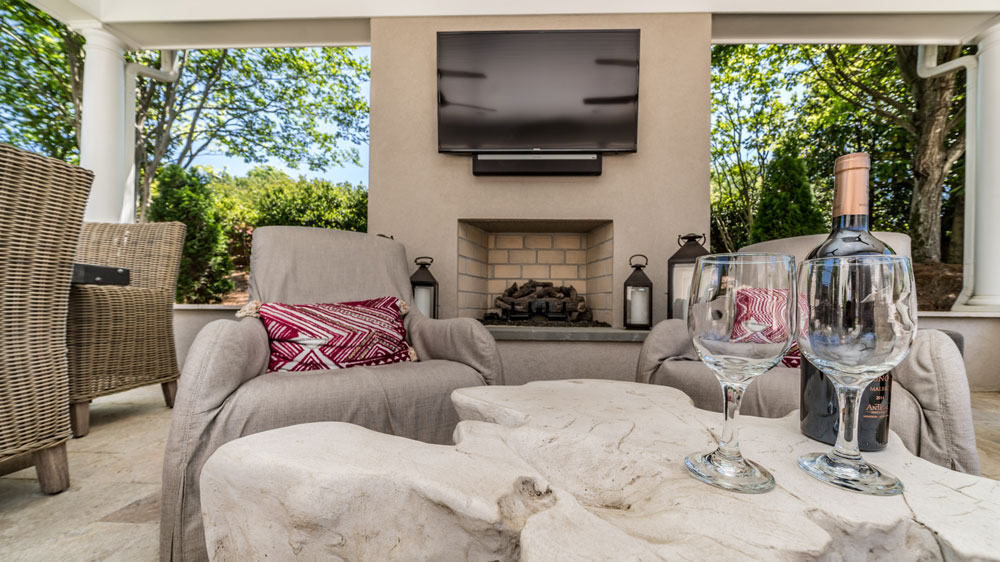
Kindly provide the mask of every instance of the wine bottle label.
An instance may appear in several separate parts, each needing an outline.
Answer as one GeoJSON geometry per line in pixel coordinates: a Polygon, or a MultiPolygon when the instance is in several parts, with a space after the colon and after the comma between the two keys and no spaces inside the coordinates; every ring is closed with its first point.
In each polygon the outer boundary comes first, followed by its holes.
{"type": "Polygon", "coordinates": [[[868,215],[868,188],[870,161],[868,154],[864,153],[855,153],[839,157],[835,162],[835,195],[833,205],[833,216],[852,215],[868,215]]]}

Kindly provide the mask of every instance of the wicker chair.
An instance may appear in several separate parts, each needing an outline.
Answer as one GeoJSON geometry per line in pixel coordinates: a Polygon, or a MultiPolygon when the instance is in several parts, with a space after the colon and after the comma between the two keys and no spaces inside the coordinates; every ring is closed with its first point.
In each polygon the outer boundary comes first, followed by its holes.
{"type": "Polygon", "coordinates": [[[69,348],[69,387],[70,419],[74,437],[82,437],[89,432],[89,402],[97,397],[152,384],[161,384],[167,406],[172,407],[179,373],[173,336],[172,313],[180,261],[186,229],[182,222],[125,224],[84,223],[75,260],[79,263],[129,268],[132,282],[127,286],[95,285],[74,285],[70,297],[68,338],[69,348]]]}
{"type": "Polygon", "coordinates": [[[66,316],[74,255],[93,174],[79,167],[0,144],[0,313],[0,347],[4,354],[0,367],[0,464],[8,471],[30,466],[32,457],[43,493],[59,493],[70,485],[65,443],[70,435],[70,425],[66,413],[67,404],[66,316]]]}

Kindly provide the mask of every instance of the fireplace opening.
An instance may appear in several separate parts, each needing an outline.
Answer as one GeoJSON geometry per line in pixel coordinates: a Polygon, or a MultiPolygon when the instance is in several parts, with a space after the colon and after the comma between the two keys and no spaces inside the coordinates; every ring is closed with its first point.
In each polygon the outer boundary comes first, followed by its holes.
{"type": "Polygon", "coordinates": [[[490,325],[609,327],[612,319],[613,229],[610,220],[488,220],[464,219],[458,223],[458,293],[459,315],[476,318],[490,325]]]}

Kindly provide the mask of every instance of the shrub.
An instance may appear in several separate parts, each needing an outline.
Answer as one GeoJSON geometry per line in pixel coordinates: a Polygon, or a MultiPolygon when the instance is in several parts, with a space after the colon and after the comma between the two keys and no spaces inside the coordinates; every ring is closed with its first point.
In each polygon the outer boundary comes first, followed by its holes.
{"type": "Polygon", "coordinates": [[[355,187],[348,183],[334,184],[324,180],[300,178],[296,181],[282,171],[270,166],[261,166],[250,170],[245,177],[234,177],[224,173],[217,175],[209,186],[218,197],[218,205],[224,215],[224,228],[231,255],[240,267],[248,267],[253,229],[259,226],[284,225],[317,227],[365,232],[367,228],[367,191],[362,187],[355,187]]]}
{"type": "Polygon", "coordinates": [[[223,232],[221,211],[208,187],[208,178],[198,170],[186,171],[177,165],[170,165],[159,169],[155,183],[156,194],[150,205],[149,216],[151,221],[181,221],[187,228],[177,285],[176,302],[203,304],[221,302],[223,296],[232,291],[234,286],[229,278],[232,272],[233,264],[226,249],[226,239],[223,232]]]}
{"type": "Polygon", "coordinates": [[[761,192],[761,197],[750,233],[750,243],[754,243],[796,236],[826,232],[829,227],[816,203],[808,179],[805,166],[799,156],[797,147],[792,144],[785,144],[776,149],[772,159],[768,164],[761,192]]]}

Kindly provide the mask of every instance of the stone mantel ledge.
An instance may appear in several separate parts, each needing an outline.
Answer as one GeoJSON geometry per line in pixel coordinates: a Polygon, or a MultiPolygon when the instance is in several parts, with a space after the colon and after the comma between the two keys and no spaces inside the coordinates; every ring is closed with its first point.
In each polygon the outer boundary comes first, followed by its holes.
{"type": "Polygon", "coordinates": [[[452,399],[464,419],[455,431],[456,446],[426,444],[341,423],[304,424],[257,434],[224,445],[207,462],[200,478],[209,551],[215,560],[269,559],[416,560],[477,560],[520,561],[581,560],[773,559],[1000,560],[1000,482],[947,470],[912,456],[894,434],[886,450],[866,457],[903,479],[906,490],[901,497],[871,497],[837,489],[812,479],[797,468],[796,455],[825,448],[799,434],[796,414],[779,419],[742,417],[742,450],[774,473],[778,488],[766,494],[746,495],[718,490],[689,477],[681,461],[686,454],[714,447],[722,415],[695,409],[684,393],[668,387],[596,380],[534,382],[520,387],[479,387],[454,391],[452,399]]]}

